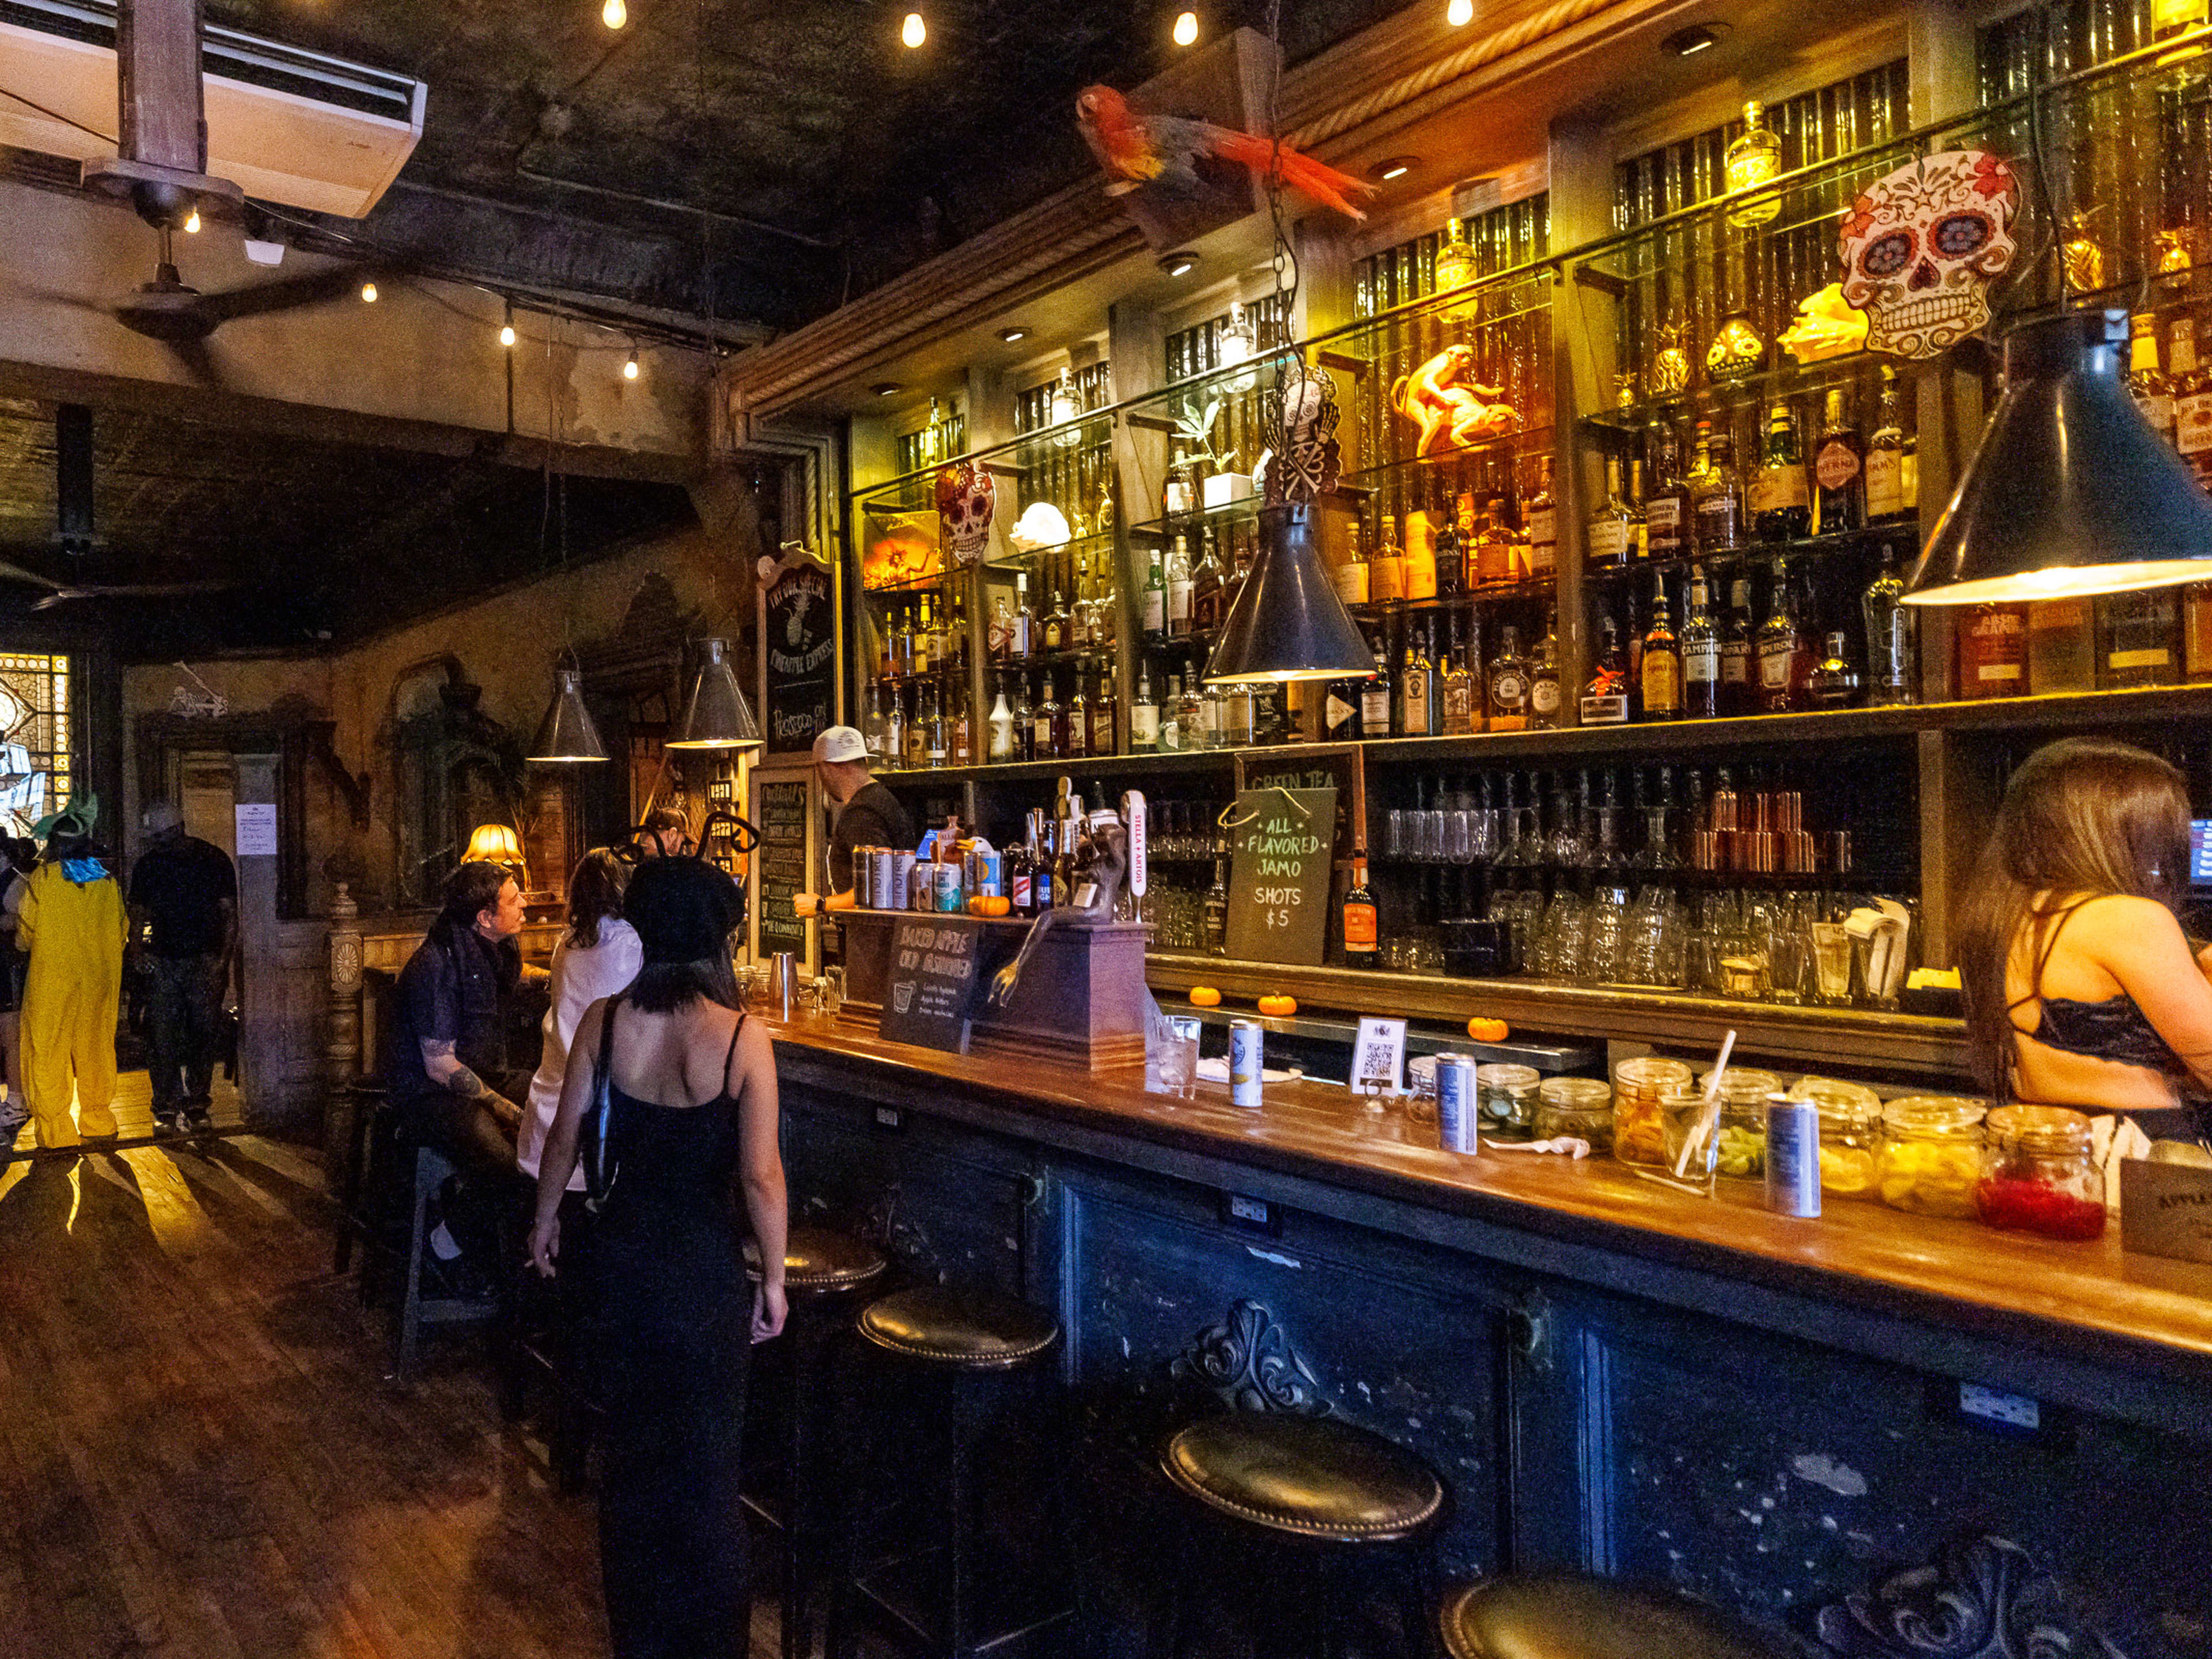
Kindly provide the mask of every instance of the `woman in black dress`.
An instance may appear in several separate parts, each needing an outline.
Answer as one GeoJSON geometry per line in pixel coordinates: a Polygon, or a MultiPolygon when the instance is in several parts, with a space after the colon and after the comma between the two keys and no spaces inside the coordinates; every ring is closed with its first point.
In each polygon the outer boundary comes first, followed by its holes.
{"type": "Polygon", "coordinates": [[[631,878],[624,912],[642,942],[643,967],[627,992],[592,1005],[582,1017],[541,1166],[531,1252],[542,1274],[561,1268],[582,1279],[586,1335],[606,1422],[599,1524],[605,1604],[617,1659],[737,1659],[745,1652],[749,1611],[739,1492],[739,1455],[748,1346],[778,1334],[785,1318],[786,1192],[777,1134],[778,1095],[771,1043],[739,1011],[727,944],[738,918],[735,889],[723,873],[694,859],[651,860],[631,878]],[[612,1108],[607,1144],[613,1176],[594,1218],[562,1254],[560,1215],[608,1021],[612,1108]],[[745,1218],[768,1271],[749,1299],[736,1192],[742,1182],[745,1218]]]}

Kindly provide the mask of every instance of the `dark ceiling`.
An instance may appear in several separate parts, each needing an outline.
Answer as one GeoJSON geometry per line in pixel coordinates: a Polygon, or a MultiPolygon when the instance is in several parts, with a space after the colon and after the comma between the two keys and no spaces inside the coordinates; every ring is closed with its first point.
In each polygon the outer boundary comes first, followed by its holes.
{"type": "MultiPolygon", "coordinates": [[[[79,560],[57,550],[54,405],[0,398],[0,560],[69,585],[220,581],[237,584],[219,592],[158,599],[70,599],[45,607],[46,617],[109,626],[125,658],[144,660],[222,648],[309,648],[343,643],[559,563],[568,561],[582,563],[637,538],[696,521],[687,491],[675,484],[554,476],[475,456],[453,457],[240,430],[109,409],[95,413],[95,551],[79,560]]],[[[48,590],[0,573],[0,622],[26,615],[48,590]]]]}
{"type": "MultiPolygon", "coordinates": [[[[896,39],[909,0],[629,0],[628,27],[610,32],[589,0],[208,0],[208,19],[418,76],[429,85],[425,136],[399,183],[365,223],[325,222],[429,259],[645,306],[784,327],[811,318],[1077,179],[1093,166],[1073,125],[1073,95],[1091,81],[1134,86],[1165,64],[1175,0],[910,0],[929,21],[929,43],[909,52],[896,39]]],[[[1280,18],[1286,58],[1295,63],[1398,9],[1392,0],[1294,0],[1280,18]]],[[[1266,27],[1259,0],[1200,5],[1208,39],[1240,23],[1266,27]]]]}

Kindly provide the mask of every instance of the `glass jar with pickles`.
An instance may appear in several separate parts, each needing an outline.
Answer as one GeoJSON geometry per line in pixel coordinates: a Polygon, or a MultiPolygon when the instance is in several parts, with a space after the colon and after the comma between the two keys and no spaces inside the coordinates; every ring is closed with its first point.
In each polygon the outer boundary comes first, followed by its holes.
{"type": "Polygon", "coordinates": [[[1613,1142],[1614,1125],[1612,1090],[1602,1079],[1555,1077],[1542,1080],[1534,1118],[1534,1134],[1540,1140],[1565,1136],[1588,1141],[1594,1153],[1608,1152],[1613,1142]]]}
{"type": "Polygon", "coordinates": [[[1658,1168],[1668,1162],[1666,1132],[1661,1109],[1661,1094],[1668,1088],[1689,1088],[1692,1069],[1682,1061],[1647,1055],[1621,1060],[1613,1066],[1613,1149],[1615,1157],[1625,1163],[1658,1168]]]}
{"type": "Polygon", "coordinates": [[[1826,1197],[1866,1197],[1875,1190],[1881,1148],[1883,1108],[1875,1091],[1859,1085],[1808,1074],[1790,1085],[1791,1097],[1814,1102],[1819,1115],[1820,1183],[1826,1197]]]}
{"type": "MultiPolygon", "coordinates": [[[[1716,1164],[1717,1175],[1738,1178],[1760,1178],[1765,1173],[1766,1103],[1768,1096],[1783,1089],[1783,1080],[1773,1073],[1756,1068],[1731,1066],[1723,1073],[1718,1092],[1721,1103],[1716,1164]]],[[[1697,1079],[1701,1093],[1710,1084],[1710,1072],[1697,1079]]]]}
{"type": "Polygon", "coordinates": [[[1534,1068],[1519,1064],[1492,1063],[1477,1066],[1475,1073],[1481,1134],[1500,1139],[1524,1141],[1533,1137],[1540,1079],[1534,1068]]]}
{"type": "Polygon", "coordinates": [[[1879,1190],[1883,1202],[1894,1209],[1920,1214],[1973,1219],[1978,1213],[1976,1194],[1980,1182],[1985,1103],[1978,1100],[1951,1096],[1911,1096],[1891,1101],[1883,1113],[1884,1140],[1877,1167],[1879,1190]]]}
{"type": "Polygon", "coordinates": [[[1979,1218],[1993,1227],[2032,1232],[2058,1239],[2085,1240],[2099,1237],[2106,1227],[2105,1180],[2094,1156],[2091,1121],[2085,1114],[2066,1108],[2014,1104],[1988,1113],[1981,1178],[1975,1192],[1979,1218]]]}

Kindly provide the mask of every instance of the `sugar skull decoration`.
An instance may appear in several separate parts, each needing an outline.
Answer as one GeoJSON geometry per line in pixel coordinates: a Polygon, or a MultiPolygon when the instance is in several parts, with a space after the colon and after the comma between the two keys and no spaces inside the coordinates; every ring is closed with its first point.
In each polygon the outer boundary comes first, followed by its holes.
{"type": "Polygon", "coordinates": [[[1933,154],[1896,168],[1860,194],[1843,217],[1839,235],[1843,299],[1869,318],[1868,348],[1910,360],[1935,356],[1990,320],[1988,289],[2013,264],[2018,246],[2012,226],[2021,204],[2020,184],[2010,162],[1979,149],[1933,154]]]}
{"type": "Polygon", "coordinates": [[[935,481],[935,499],[940,523],[940,544],[958,566],[976,564],[985,550],[995,512],[995,483],[987,468],[963,460],[939,470],[935,481]]]}

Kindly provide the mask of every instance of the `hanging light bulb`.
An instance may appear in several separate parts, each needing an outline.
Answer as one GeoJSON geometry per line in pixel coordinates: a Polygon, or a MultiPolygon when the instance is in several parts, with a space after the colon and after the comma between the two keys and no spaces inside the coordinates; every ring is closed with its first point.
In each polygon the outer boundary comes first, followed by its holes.
{"type": "Polygon", "coordinates": [[[516,344],[517,337],[515,329],[512,322],[508,321],[503,325],[500,331],[500,343],[506,348],[512,348],[516,344]]]}
{"type": "Polygon", "coordinates": [[[1187,47],[1195,43],[1199,31],[1198,19],[1194,11],[1185,10],[1177,16],[1173,27],[1172,37],[1176,45],[1187,47]]]}
{"type": "Polygon", "coordinates": [[[604,25],[611,30],[619,30],[626,25],[628,15],[625,0],[605,0],[601,14],[604,25]]]}
{"type": "Polygon", "coordinates": [[[623,375],[625,380],[634,381],[640,377],[640,366],[636,352],[633,349],[623,368],[623,375]]]}
{"type": "Polygon", "coordinates": [[[202,227],[201,216],[196,206],[191,212],[183,227],[186,234],[198,234],[202,227]]]}
{"type": "Polygon", "coordinates": [[[363,283],[360,291],[360,297],[364,303],[374,304],[378,300],[379,295],[377,288],[374,281],[363,283]]]}
{"type": "Polygon", "coordinates": [[[909,49],[918,49],[924,45],[927,38],[927,25],[921,15],[918,11],[907,13],[902,27],[901,38],[903,46],[909,49]]]}
{"type": "Polygon", "coordinates": [[[1449,0],[1447,13],[1447,21],[1452,27],[1463,27],[1472,21],[1474,15],[1473,0],[1449,0]]]}

